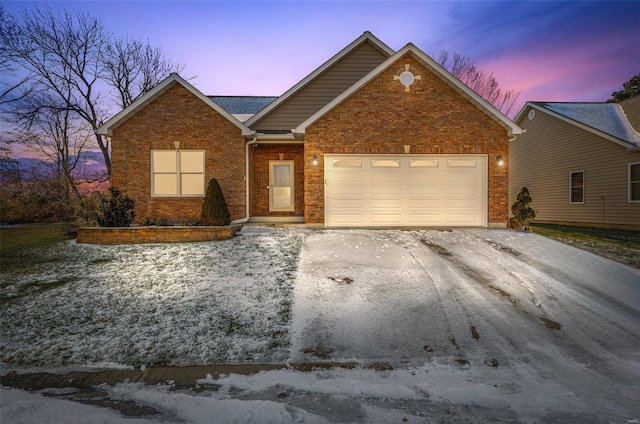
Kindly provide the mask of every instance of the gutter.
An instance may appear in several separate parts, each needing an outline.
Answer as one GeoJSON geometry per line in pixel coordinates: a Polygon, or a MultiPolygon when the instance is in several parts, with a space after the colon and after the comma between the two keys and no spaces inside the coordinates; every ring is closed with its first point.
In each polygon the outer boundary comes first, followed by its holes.
{"type": "Polygon", "coordinates": [[[249,146],[257,143],[257,136],[254,131],[253,139],[245,144],[245,217],[238,219],[232,221],[229,225],[240,224],[248,222],[250,213],[249,208],[249,150],[249,146]]]}

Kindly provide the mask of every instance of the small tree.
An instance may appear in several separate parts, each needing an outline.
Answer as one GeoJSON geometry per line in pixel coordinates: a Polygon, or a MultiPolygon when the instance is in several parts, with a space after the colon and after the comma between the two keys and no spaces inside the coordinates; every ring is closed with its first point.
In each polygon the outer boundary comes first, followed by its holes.
{"type": "Polygon", "coordinates": [[[536,211],[529,205],[532,201],[529,191],[527,187],[523,187],[517,195],[516,200],[511,207],[512,216],[509,221],[510,228],[520,231],[526,231],[529,221],[534,219],[536,215],[536,211]]]}
{"type": "Polygon", "coordinates": [[[230,216],[226,202],[218,181],[214,177],[209,181],[202,209],[201,218],[202,225],[218,226],[225,225],[229,225],[231,221],[230,216]]]}
{"type": "Polygon", "coordinates": [[[109,196],[107,197],[101,196],[101,216],[97,217],[98,224],[103,227],[128,227],[133,221],[135,217],[134,208],[135,204],[133,200],[127,196],[123,196],[121,192],[114,187],[109,187],[109,196]]]}

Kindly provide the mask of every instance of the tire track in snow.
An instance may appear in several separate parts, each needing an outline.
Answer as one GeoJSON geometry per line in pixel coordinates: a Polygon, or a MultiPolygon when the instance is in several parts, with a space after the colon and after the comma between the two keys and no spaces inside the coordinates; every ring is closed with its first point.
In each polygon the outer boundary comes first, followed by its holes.
{"type": "MultiPolygon", "coordinates": [[[[463,259],[459,253],[459,240],[444,239],[442,245],[428,240],[423,244],[460,268],[473,281],[480,282],[480,286],[489,287],[492,282],[499,280],[501,275],[512,278],[500,282],[514,288],[514,283],[523,286],[530,292],[534,291],[529,284],[522,284],[524,279],[516,275],[511,269],[522,269],[522,275],[536,276],[534,281],[545,281],[544,286],[549,297],[549,306],[556,316],[563,316],[563,323],[569,327],[548,335],[553,338],[547,341],[551,347],[557,348],[553,355],[539,358],[549,362],[547,367],[539,368],[540,372],[561,380],[569,387],[575,387],[578,393],[584,387],[593,386],[595,380],[600,385],[607,385],[619,388],[617,396],[614,389],[606,394],[611,402],[619,396],[632,402],[640,400],[633,390],[623,388],[635,386],[637,355],[636,350],[631,347],[637,345],[638,337],[635,331],[622,329],[611,317],[607,318],[604,313],[607,309],[597,303],[597,294],[591,294],[596,299],[589,299],[586,294],[564,286],[568,284],[581,286],[570,280],[567,284],[564,279],[568,272],[555,273],[552,266],[540,263],[541,271],[536,268],[538,260],[486,238],[481,238],[462,230],[464,243],[479,241],[480,246],[476,245],[472,252],[464,248],[470,254],[463,259]],[[494,277],[470,264],[477,262],[477,256],[482,257],[481,261],[495,264],[489,271],[494,277]],[[622,357],[613,357],[609,352],[621,350],[629,354],[622,357]],[[573,304],[576,299],[581,299],[580,308],[573,304]],[[493,251],[482,248],[482,244],[491,247],[493,251]],[[621,340],[628,348],[620,345],[621,340]],[[433,248],[428,244],[439,245],[433,248]]],[[[518,304],[517,297],[500,289],[495,291],[515,305],[518,304]]],[[[592,400],[599,402],[603,400],[601,395],[592,400]]],[[[617,305],[608,305],[614,309],[617,305]]],[[[539,319],[546,318],[535,315],[539,319]]]]}
{"type": "MultiPolygon", "coordinates": [[[[499,330],[511,322],[513,317],[503,320],[499,317],[496,323],[496,314],[489,315],[482,307],[476,307],[476,303],[486,305],[490,300],[486,300],[487,293],[483,290],[479,291],[456,273],[450,262],[437,255],[428,254],[420,245],[420,235],[412,234],[413,244],[402,244],[418,264],[430,278],[433,284],[441,314],[438,319],[445,333],[436,339],[439,344],[430,347],[430,352],[435,351],[434,356],[449,356],[448,361],[450,365],[464,369],[481,364],[494,368],[508,363],[510,358],[515,358],[523,349],[499,330]],[[469,296],[472,292],[482,300],[478,302],[469,302],[469,296]],[[451,279],[452,275],[460,278],[451,279]]],[[[441,251],[446,255],[445,250],[441,251]]]]}

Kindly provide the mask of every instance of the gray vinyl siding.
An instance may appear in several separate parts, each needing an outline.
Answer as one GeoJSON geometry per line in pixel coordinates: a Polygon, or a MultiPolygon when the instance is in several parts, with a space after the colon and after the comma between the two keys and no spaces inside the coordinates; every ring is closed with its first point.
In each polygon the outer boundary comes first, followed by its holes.
{"type": "Polygon", "coordinates": [[[602,198],[604,199],[604,226],[636,226],[640,229],[640,203],[628,203],[628,164],[640,161],[640,151],[633,151],[540,111],[536,111],[535,120],[529,120],[526,112],[518,124],[527,131],[510,144],[509,181],[509,202],[513,203],[518,192],[524,185],[528,188],[533,200],[532,205],[537,211],[536,221],[600,225],[602,198]],[[583,204],[570,204],[569,195],[569,184],[570,172],[584,171],[584,184],[585,188],[583,204]]]}
{"type": "Polygon", "coordinates": [[[291,130],[324,106],[388,58],[388,57],[368,42],[365,42],[332,66],[285,102],[273,110],[262,119],[251,126],[258,131],[291,130]]]}

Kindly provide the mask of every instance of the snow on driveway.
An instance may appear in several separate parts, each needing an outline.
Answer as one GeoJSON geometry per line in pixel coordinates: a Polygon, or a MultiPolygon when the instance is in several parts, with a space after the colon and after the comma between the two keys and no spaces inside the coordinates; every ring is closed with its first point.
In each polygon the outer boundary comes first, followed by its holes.
{"type": "Polygon", "coordinates": [[[323,231],[306,236],[294,292],[291,361],[326,359],[339,361],[386,362],[395,367],[427,367],[434,372],[424,377],[424,388],[431,398],[458,404],[496,405],[504,402],[527,416],[541,413],[540,409],[614,417],[637,417],[640,403],[640,316],[640,273],[636,270],[580,250],[534,235],[501,230],[472,229],[447,231],[323,231]]]}
{"type": "MultiPolygon", "coordinates": [[[[308,373],[287,369],[248,375],[201,376],[199,391],[176,391],[170,383],[154,387],[130,382],[98,388],[117,401],[129,401],[155,408],[161,413],[130,422],[117,412],[2,388],[1,422],[90,422],[85,417],[98,414],[100,422],[279,423],[624,423],[637,422],[640,416],[640,271],[535,235],[499,230],[474,229],[403,231],[273,229],[249,227],[242,230],[244,236],[223,244],[194,244],[154,247],[97,248],[86,261],[109,267],[133,266],[132,258],[151,258],[140,263],[133,279],[124,268],[115,282],[148,300],[160,313],[144,310],[135,316],[151,315],[169,335],[174,320],[185,332],[162,340],[169,352],[179,352],[182,344],[187,355],[174,361],[198,361],[197,349],[218,350],[212,341],[203,344],[197,340],[198,317],[186,312],[169,317],[162,313],[164,306],[180,311],[171,300],[178,287],[181,302],[190,299],[210,305],[209,315],[217,314],[218,297],[223,295],[226,314],[237,313],[234,319],[258,328],[263,321],[280,321],[267,332],[291,337],[288,354],[283,339],[271,353],[273,361],[285,356],[290,361],[355,361],[363,366],[352,369],[318,369],[308,373]],[[289,325],[269,312],[293,301],[289,325]],[[291,279],[293,292],[281,290],[281,282],[291,279]],[[248,266],[242,259],[252,249],[256,249],[248,266]],[[170,267],[176,254],[183,260],[178,267],[170,267]],[[378,371],[366,367],[378,363],[378,371]]],[[[49,314],[59,313],[35,297],[9,303],[3,312],[4,326],[26,332],[40,314],[38,304],[49,314]],[[18,305],[31,315],[31,323],[8,326],[5,311],[19,318],[18,305]]],[[[18,346],[26,359],[32,354],[36,363],[58,364],[58,354],[29,350],[20,334],[9,334],[4,330],[2,345],[6,352],[18,346]]],[[[112,283],[105,274],[82,278],[78,286],[96,298],[96,306],[115,289],[108,285],[99,297],[101,284],[112,283]]],[[[70,359],[97,360],[69,335],[62,333],[48,344],[68,343],[79,352],[70,359]]],[[[106,341],[106,350],[95,344],[101,359],[111,363],[119,340],[106,341]]],[[[247,338],[245,333],[223,332],[221,340],[234,347],[247,338]]],[[[56,291],[59,306],[66,302],[81,305],[64,295],[66,288],[56,291]]],[[[147,358],[133,355],[119,362],[125,364],[147,358]]],[[[88,254],[94,249],[69,245],[88,254]]],[[[89,331],[77,340],[92,340],[89,331]]],[[[135,338],[146,330],[134,327],[135,338]]]]}

